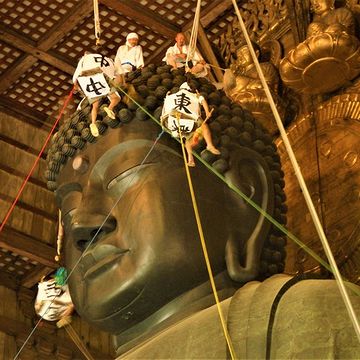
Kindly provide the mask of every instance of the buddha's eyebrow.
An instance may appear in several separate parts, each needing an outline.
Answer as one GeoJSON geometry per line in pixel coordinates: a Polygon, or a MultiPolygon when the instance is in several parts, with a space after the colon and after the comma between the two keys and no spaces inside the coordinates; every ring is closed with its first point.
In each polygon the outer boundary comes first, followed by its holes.
{"type": "Polygon", "coordinates": [[[59,207],[59,203],[61,206],[61,201],[64,196],[70,192],[76,191],[77,192],[82,192],[82,187],[79,183],[75,182],[70,182],[72,183],[66,183],[61,185],[56,189],[55,193],[56,201],[59,207]]]}
{"type": "MultiPolygon", "coordinates": [[[[106,187],[107,189],[108,190],[117,183],[128,177],[132,175],[135,176],[135,174],[139,171],[148,167],[155,164],[153,163],[155,162],[148,162],[141,164],[137,164],[133,166],[126,169],[120,173],[114,176],[108,183],[106,187]]],[[[130,179],[130,184],[131,182],[134,179],[130,179]]]]}

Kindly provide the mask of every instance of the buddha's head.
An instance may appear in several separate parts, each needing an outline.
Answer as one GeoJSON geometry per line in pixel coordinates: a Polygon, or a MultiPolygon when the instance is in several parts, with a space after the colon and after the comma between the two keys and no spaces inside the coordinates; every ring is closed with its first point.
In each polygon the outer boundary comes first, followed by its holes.
{"type": "MultiPolygon", "coordinates": [[[[249,65],[253,64],[254,62],[248,45],[246,44],[242,44],[238,49],[236,53],[237,58],[236,63],[239,66],[245,68],[249,65]]],[[[259,59],[260,53],[260,48],[255,42],[251,42],[256,55],[259,59]]]]}
{"type": "MultiPolygon", "coordinates": [[[[79,111],[61,127],[49,153],[47,175],[50,187],[54,190],[62,215],[65,234],[65,260],[68,270],[73,271],[69,281],[70,290],[77,312],[87,320],[110,332],[118,333],[143,321],[171,302],[209,281],[179,144],[166,133],[153,145],[161,129],[149,118],[146,122],[141,112],[121,105],[118,122],[105,118],[99,127],[101,134],[108,123],[108,130],[95,140],[89,132],[85,117],[90,108],[79,111]]],[[[191,172],[197,202],[212,269],[216,276],[223,276],[231,282],[240,284],[259,277],[264,277],[283,270],[285,240],[276,235],[270,223],[251,206],[235,194],[224,182],[205,166],[198,164],[191,172]]],[[[221,157],[217,157],[203,150],[202,157],[229,181],[270,214],[283,222],[283,181],[278,156],[270,138],[250,115],[213,88],[207,81],[194,79],[193,82],[215,108],[213,120],[210,124],[214,140],[221,150],[221,157]]],[[[162,101],[159,97],[150,107],[149,92],[144,105],[155,110],[155,114],[160,114],[162,101]]],[[[135,88],[142,92],[141,81],[134,79],[135,88]]],[[[174,74],[172,78],[163,76],[175,84],[180,74],[174,74]]],[[[205,145],[200,142],[196,151],[201,152],[205,145]]],[[[142,77],[150,69],[144,69],[142,77]]],[[[169,68],[163,72],[170,75],[169,68]]]]}
{"type": "Polygon", "coordinates": [[[311,0],[311,7],[314,12],[318,15],[321,15],[329,11],[334,9],[334,6],[335,0],[311,0]]]}

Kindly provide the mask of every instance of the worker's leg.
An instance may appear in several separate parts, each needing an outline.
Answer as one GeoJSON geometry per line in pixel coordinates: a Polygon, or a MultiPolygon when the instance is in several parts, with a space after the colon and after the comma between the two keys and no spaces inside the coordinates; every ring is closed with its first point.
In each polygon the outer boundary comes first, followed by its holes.
{"type": "Polygon", "coordinates": [[[221,152],[217,149],[215,147],[212,141],[211,133],[209,128],[207,124],[202,124],[201,127],[203,135],[204,138],[207,145],[207,150],[211,152],[211,153],[215,155],[219,155],[220,153],[221,152]]]}

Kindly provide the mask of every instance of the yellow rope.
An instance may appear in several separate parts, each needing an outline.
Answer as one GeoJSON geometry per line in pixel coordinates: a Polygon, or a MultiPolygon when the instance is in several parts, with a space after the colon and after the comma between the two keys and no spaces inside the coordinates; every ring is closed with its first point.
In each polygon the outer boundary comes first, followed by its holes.
{"type": "Polygon", "coordinates": [[[180,118],[180,113],[177,113],[176,117],[177,117],[179,135],[181,144],[186,173],[194,211],[195,216],[199,234],[203,252],[208,272],[211,285],[214,295],[220,319],[224,334],[230,353],[232,360],[236,359],[235,353],[231,339],[226,326],[220,303],[218,296],[213,274],[207,249],[200,218],[196,200],[192,181],[187,161],[184,143],[182,137],[179,120],[180,118]]]}

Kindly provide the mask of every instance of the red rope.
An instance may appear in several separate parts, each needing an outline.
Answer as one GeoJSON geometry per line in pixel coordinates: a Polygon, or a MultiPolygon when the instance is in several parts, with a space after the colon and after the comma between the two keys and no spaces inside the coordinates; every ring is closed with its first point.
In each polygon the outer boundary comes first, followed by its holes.
{"type": "Polygon", "coordinates": [[[18,193],[0,226],[0,234],[3,229],[9,218],[24,189],[26,184],[31,176],[37,165],[47,145],[51,138],[52,134],[54,131],[58,123],[62,116],[64,111],[70,100],[74,92],[74,87],[73,87],[64,104],[51,130],[46,140],[35,161],[29,173],[25,179],[24,180],[20,188],[18,193]]]}

